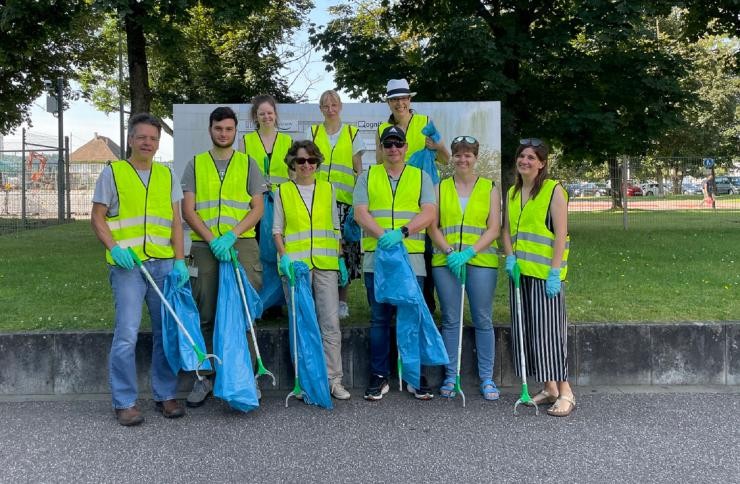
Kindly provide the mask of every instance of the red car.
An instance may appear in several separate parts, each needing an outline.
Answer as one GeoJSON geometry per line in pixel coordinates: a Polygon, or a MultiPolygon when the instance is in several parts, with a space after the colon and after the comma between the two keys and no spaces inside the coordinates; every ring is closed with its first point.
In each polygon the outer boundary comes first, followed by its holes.
{"type": "Polygon", "coordinates": [[[627,190],[627,196],[643,196],[643,192],[642,189],[638,186],[632,185],[628,185],[627,190]]]}

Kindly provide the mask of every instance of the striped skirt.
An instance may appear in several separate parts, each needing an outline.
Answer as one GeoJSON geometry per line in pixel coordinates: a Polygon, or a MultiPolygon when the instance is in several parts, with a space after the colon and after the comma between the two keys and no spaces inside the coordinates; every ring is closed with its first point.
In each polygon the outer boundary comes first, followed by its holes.
{"type": "MultiPolygon", "coordinates": [[[[548,299],[545,292],[546,280],[522,275],[521,278],[523,338],[527,376],[534,376],[537,381],[566,381],[568,377],[567,350],[567,321],[564,289],[554,298],[548,299]]],[[[516,317],[515,288],[510,279],[509,289],[512,320],[512,344],[511,348],[516,376],[521,377],[520,353],[516,317]]]]}

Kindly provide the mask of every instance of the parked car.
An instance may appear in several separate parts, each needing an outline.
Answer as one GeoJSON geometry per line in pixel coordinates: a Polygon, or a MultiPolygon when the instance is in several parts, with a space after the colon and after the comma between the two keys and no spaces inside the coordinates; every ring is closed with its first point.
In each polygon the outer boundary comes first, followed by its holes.
{"type": "Polygon", "coordinates": [[[627,188],[627,196],[643,196],[643,192],[641,188],[639,186],[635,185],[628,185],[627,188]]]}
{"type": "Polygon", "coordinates": [[[735,193],[740,193],[740,176],[727,176],[728,179],[733,186],[735,190],[734,194],[735,193]]]}
{"type": "Polygon", "coordinates": [[[662,186],[662,193],[659,183],[649,182],[647,183],[640,184],[640,188],[645,196],[656,196],[660,194],[667,194],[671,192],[671,188],[666,182],[662,186]]]}
{"type": "Polygon", "coordinates": [[[736,190],[735,186],[731,182],[727,176],[716,176],[715,179],[716,193],[721,195],[722,194],[729,194],[740,193],[740,190],[736,190]]]}
{"type": "Polygon", "coordinates": [[[682,185],[682,193],[688,195],[700,195],[702,194],[702,190],[700,185],[693,183],[684,182],[682,185]]]}

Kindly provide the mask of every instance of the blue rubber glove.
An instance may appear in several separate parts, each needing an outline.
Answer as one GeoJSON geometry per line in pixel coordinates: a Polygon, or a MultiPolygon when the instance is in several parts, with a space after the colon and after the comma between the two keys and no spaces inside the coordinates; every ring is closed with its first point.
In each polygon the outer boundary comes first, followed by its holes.
{"type": "Polygon", "coordinates": [[[447,255],[446,264],[451,272],[460,280],[460,269],[463,265],[461,252],[458,251],[454,251],[447,255]]]}
{"type": "Polygon", "coordinates": [[[133,259],[130,254],[127,250],[122,248],[118,245],[115,245],[110,251],[113,259],[116,265],[124,269],[129,270],[134,269],[134,263],[133,259]]]}
{"type": "Polygon", "coordinates": [[[173,266],[173,271],[177,273],[178,281],[178,285],[177,283],[178,288],[182,288],[189,280],[189,272],[185,263],[183,259],[176,259],[173,266]]]}
{"type": "Polygon", "coordinates": [[[378,240],[378,246],[384,249],[388,249],[396,245],[401,242],[403,238],[403,234],[400,229],[396,229],[391,231],[385,232],[378,240]]]}
{"type": "Polygon", "coordinates": [[[279,266],[281,274],[287,278],[290,286],[295,286],[295,276],[293,266],[293,262],[287,254],[280,257],[279,266]]]}
{"type": "Polygon", "coordinates": [[[513,277],[512,272],[514,268],[515,265],[517,265],[517,260],[516,256],[512,254],[513,255],[507,255],[505,259],[505,267],[506,273],[510,276],[508,277],[513,277]]]}
{"type": "Polygon", "coordinates": [[[349,275],[344,258],[339,257],[339,283],[340,287],[345,287],[349,282],[349,275]]]}
{"type": "Polygon", "coordinates": [[[547,297],[551,299],[556,297],[560,293],[561,287],[560,275],[561,271],[560,269],[555,269],[551,268],[549,272],[548,277],[546,281],[546,293],[547,297]]]}
{"type": "Polygon", "coordinates": [[[229,231],[222,235],[212,240],[209,244],[214,255],[220,262],[228,262],[230,259],[230,255],[229,251],[237,239],[236,235],[233,232],[229,231]]]}

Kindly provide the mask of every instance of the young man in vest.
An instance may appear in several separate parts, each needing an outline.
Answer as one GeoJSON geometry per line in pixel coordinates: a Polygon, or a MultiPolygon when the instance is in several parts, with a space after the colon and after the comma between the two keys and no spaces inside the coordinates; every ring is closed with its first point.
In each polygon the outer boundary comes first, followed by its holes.
{"type": "Polygon", "coordinates": [[[160,289],[164,291],[164,278],[175,268],[180,287],[188,281],[188,271],[183,259],[183,229],[180,214],[181,190],[170,169],[152,161],[159,145],[162,124],[154,117],[143,112],[130,117],[128,129],[128,142],[131,152],[129,159],[113,162],[102,171],[95,188],[91,218],[92,227],[97,237],[105,247],[115,307],[115,327],[109,361],[109,376],[113,405],[118,422],[123,426],[139,425],[144,419],[136,406],[137,384],[135,350],[140,322],[142,305],[146,302],[151,318],[153,341],[151,372],[152,391],[157,408],[168,418],[182,417],[186,412],[175,399],[177,375],[172,372],[164,354],[161,327],[161,301],[142,273],[135,269],[135,263],[127,249],[132,249],[148,270],[160,289]]]}
{"type": "MultiPolygon", "coordinates": [[[[266,189],[266,183],[255,161],[232,147],[237,133],[237,116],[230,107],[218,107],[209,116],[209,132],[213,145],[209,151],[198,154],[188,163],[183,174],[182,187],[184,193],[183,217],[191,229],[192,246],[190,250],[196,270],[193,287],[202,325],[206,333],[206,340],[209,347],[212,337],[218,292],[219,262],[230,260],[230,249],[234,247],[252,285],[257,291],[262,287],[261,269],[258,246],[255,237],[255,226],[262,216],[264,207],[263,194],[266,189]]],[[[212,384],[208,379],[196,380],[186,402],[189,407],[201,407],[212,390],[212,384]]]]}
{"type": "MultiPolygon", "coordinates": [[[[356,221],[363,227],[365,236],[362,241],[364,253],[363,269],[368,301],[371,307],[371,327],[370,331],[371,367],[370,382],[364,397],[369,400],[380,400],[389,389],[388,379],[390,372],[389,355],[390,325],[395,309],[394,305],[378,303],[374,295],[374,252],[377,246],[387,248],[403,242],[409,254],[409,260],[419,283],[422,287],[426,273],[424,261],[425,229],[434,219],[436,212],[436,197],[431,179],[427,174],[417,168],[406,165],[404,159],[407,147],[405,133],[395,125],[385,129],[379,138],[384,160],[383,164],[373,166],[358,178],[353,195],[356,221]]],[[[433,397],[422,375],[421,389],[408,388],[418,399],[427,400],[433,397]]]]}

